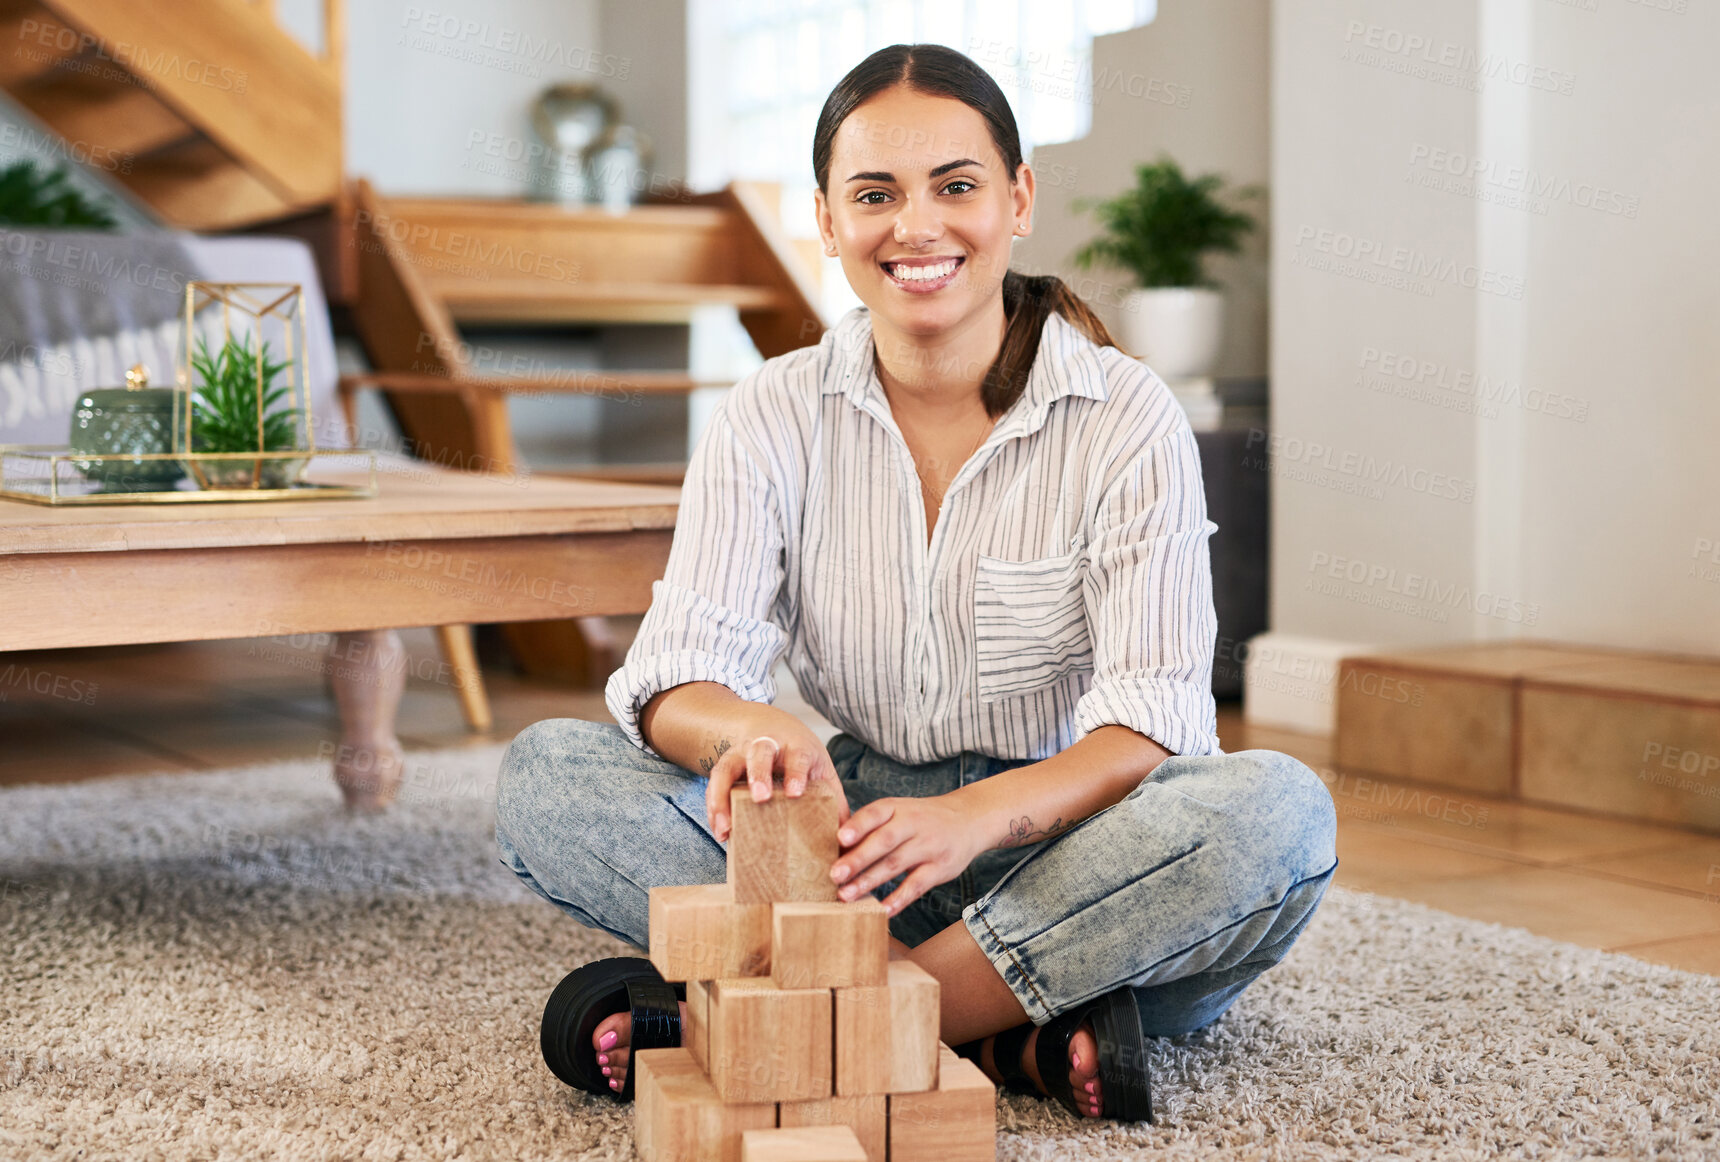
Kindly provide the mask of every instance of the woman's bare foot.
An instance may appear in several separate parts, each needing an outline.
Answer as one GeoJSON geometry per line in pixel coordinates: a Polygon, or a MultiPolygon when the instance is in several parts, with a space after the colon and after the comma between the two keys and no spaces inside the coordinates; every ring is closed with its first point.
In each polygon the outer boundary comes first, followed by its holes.
{"type": "MultiPolygon", "coordinates": [[[[1097,1118],[1102,1115],[1103,1099],[1099,1074],[1097,1043],[1089,1025],[1083,1024],[1070,1042],[1069,1080],[1078,1105],[1083,1105],[1085,1116],[1097,1118]]],[[[1040,1030],[1036,1027],[1030,1033],[1023,1047],[1020,1065],[1031,1081],[1044,1093],[1049,1095],[1037,1065],[1036,1048],[1040,1030]]],[[[981,1067],[993,1081],[1001,1083],[1002,1077],[993,1058],[993,1037],[983,1040],[980,1058],[981,1067]]]]}
{"type": "MultiPolygon", "coordinates": [[[[630,1055],[629,1046],[631,1027],[631,1013],[624,1009],[600,1022],[593,1031],[592,1042],[597,1054],[597,1061],[612,1091],[619,1092],[625,1084],[630,1055]]],[[[687,1028],[687,1011],[685,1002],[679,1002],[679,1014],[683,1029],[687,1028]]]]}

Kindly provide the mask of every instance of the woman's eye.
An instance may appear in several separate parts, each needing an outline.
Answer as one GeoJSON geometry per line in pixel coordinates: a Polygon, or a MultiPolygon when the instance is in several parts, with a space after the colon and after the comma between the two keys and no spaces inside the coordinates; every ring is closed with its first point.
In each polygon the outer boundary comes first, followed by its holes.
{"type": "Polygon", "coordinates": [[[878,205],[888,200],[888,196],[885,192],[878,190],[869,190],[861,193],[856,200],[860,203],[866,205],[878,205]]]}
{"type": "Polygon", "coordinates": [[[948,184],[944,189],[944,192],[958,194],[965,193],[975,188],[975,183],[962,179],[958,179],[948,184]]]}

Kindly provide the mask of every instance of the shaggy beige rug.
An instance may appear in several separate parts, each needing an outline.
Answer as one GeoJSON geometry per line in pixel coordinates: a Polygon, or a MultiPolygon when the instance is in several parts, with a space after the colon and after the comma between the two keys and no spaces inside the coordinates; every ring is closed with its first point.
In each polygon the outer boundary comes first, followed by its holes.
{"type": "MultiPolygon", "coordinates": [[[[622,951],[530,895],[493,858],[490,801],[499,748],[414,755],[403,805],[380,818],[346,818],[324,768],[301,762],[212,775],[149,776],[0,792],[0,1159],[623,1159],[633,1157],[628,1109],[566,1090],[541,1065],[536,1039],[541,1004],[559,976],[585,959],[622,951]]],[[[1720,981],[1556,943],[1388,900],[1335,889],[1289,960],[1264,978],[1212,1029],[1156,1047],[1153,1061],[1160,1125],[1081,1124],[1050,1104],[1012,1096],[999,1100],[1002,1159],[1720,1158],[1720,981]]]]}

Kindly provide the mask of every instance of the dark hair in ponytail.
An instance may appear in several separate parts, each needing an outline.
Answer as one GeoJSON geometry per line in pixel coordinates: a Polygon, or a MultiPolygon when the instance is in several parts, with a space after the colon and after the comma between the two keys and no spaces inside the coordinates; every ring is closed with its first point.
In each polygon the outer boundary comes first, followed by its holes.
{"type": "MultiPolygon", "coordinates": [[[[886,90],[901,85],[926,94],[958,100],[974,109],[984,120],[1012,183],[1023,160],[1016,120],[1001,89],[983,68],[956,50],[938,44],[894,45],[878,50],[857,65],[833,88],[822,108],[813,138],[813,167],[819,190],[827,192],[834,141],[844,121],[857,107],[886,90]]],[[[999,354],[982,382],[981,397],[988,414],[995,417],[1009,410],[1024,388],[1039,345],[1043,325],[1053,311],[1061,315],[1098,345],[1117,346],[1104,324],[1065,282],[1054,275],[1032,276],[1006,271],[1001,287],[1007,324],[999,354]]]]}

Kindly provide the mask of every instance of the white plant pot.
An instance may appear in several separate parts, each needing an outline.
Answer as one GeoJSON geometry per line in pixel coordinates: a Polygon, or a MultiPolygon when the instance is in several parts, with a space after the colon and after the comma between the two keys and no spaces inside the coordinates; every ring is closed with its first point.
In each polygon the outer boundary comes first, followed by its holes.
{"type": "Polygon", "coordinates": [[[1206,288],[1157,288],[1133,291],[1124,299],[1121,330],[1122,344],[1164,380],[1169,381],[1211,376],[1220,351],[1225,302],[1220,291],[1206,288]]]}

